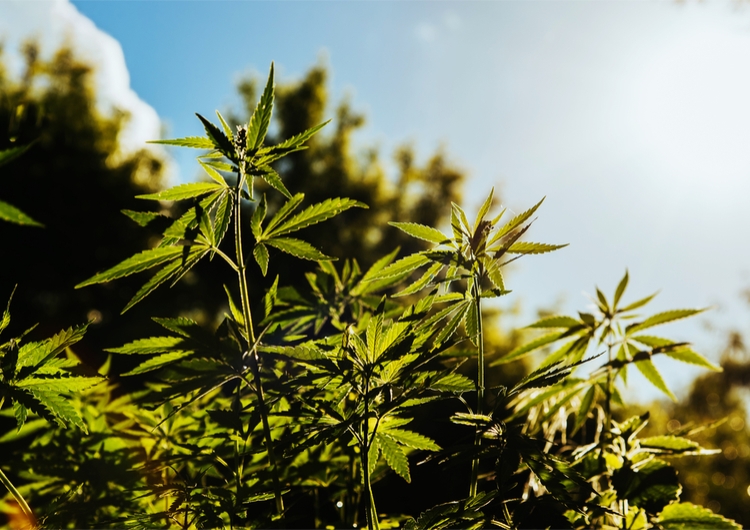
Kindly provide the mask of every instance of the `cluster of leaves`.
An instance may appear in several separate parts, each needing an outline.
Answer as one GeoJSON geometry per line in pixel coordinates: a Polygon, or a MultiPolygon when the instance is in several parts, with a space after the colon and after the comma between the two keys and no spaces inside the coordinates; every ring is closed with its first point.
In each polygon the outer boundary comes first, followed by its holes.
{"type": "MultiPolygon", "coordinates": [[[[619,308],[629,278],[625,275],[611,304],[598,290],[598,313],[548,317],[530,327],[556,330],[494,360],[486,353],[482,299],[508,295],[501,268],[519,256],[549,252],[565,246],[522,241],[541,202],[501,224],[504,211],[490,218],[494,194],[490,193],[472,224],[461,207],[452,204],[450,235],[424,224],[398,221],[392,227],[436,246],[396,259],[398,248],[362,271],[356,259],[341,266],[296,233],[365,204],[350,198],[325,199],[302,208],[306,196],[289,192],[276,169],[281,158],[304,149],[322,123],[275,144],[267,140],[274,99],[273,65],[265,88],[247,123],[233,130],[219,113],[219,126],[198,115],[207,135],[159,142],[204,150],[198,161],[210,180],[139,196],[150,201],[184,201],[187,205],[175,219],[156,212],[127,210],[122,213],[142,226],[162,226],[160,242],[79,284],[79,288],[154,271],[122,311],[127,311],[165,283],[175,284],[203,259],[218,256],[236,275],[236,285],[226,287],[226,312],[220,325],[209,329],[186,317],[155,317],[160,333],[108,349],[112,356],[136,358],[122,378],[138,377],[142,388],[119,395],[116,386],[87,388],[100,379],[74,375],[75,361],[57,355],[79,338],[85,327],[20,347],[15,339],[3,346],[3,391],[11,399],[20,428],[31,413],[90,428],[90,434],[52,429],[33,443],[62,448],[78,444],[81,449],[54,466],[35,452],[18,465],[40,522],[48,525],[206,528],[210,527],[349,526],[427,528],[620,527],[632,528],[737,527],[734,523],[696,505],[679,502],[680,484],[665,457],[710,453],[694,441],[679,435],[638,438],[647,416],[616,422],[611,409],[622,401],[616,385],[633,363],[658,389],[670,393],[650,358],[662,353],[681,361],[715,368],[686,344],[640,333],[646,329],[696,314],[697,310],[670,311],[624,325],[651,297],[619,308]],[[410,483],[415,470],[409,460],[420,454],[468,483],[465,496],[417,513],[384,513],[377,509],[375,483],[393,474],[410,483]],[[280,252],[317,264],[317,270],[306,274],[307,286],[286,285],[279,275],[261,297],[250,298],[247,258],[251,252],[258,270],[266,277],[280,252]],[[559,341],[566,341],[536,369],[509,388],[485,389],[485,365],[509,363],[559,341]],[[438,400],[466,407],[445,419],[468,432],[461,442],[447,445],[419,431],[416,413],[438,400]],[[574,373],[597,358],[586,353],[605,347],[608,361],[584,378],[574,373]],[[90,473],[94,460],[107,462],[107,475],[90,473]],[[476,360],[476,378],[470,378],[462,365],[468,359],[476,360]],[[276,194],[271,201],[255,192],[257,183],[276,194]],[[80,412],[60,395],[75,393],[80,412]]],[[[17,443],[29,432],[22,429],[9,443],[17,443]]]]}

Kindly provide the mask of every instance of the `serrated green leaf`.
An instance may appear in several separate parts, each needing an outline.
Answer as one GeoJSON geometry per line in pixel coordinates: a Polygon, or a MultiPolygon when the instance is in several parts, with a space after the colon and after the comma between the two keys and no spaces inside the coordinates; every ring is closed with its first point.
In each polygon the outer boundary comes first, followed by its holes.
{"type": "Polygon", "coordinates": [[[388,427],[387,424],[380,428],[379,433],[405,446],[418,450],[439,451],[441,450],[440,446],[431,439],[425,436],[409,430],[388,427]]]}
{"type": "Polygon", "coordinates": [[[78,427],[85,432],[88,432],[82,419],[71,403],[69,399],[57,393],[34,389],[27,389],[30,394],[55,417],[58,419],[61,424],[70,423],[78,427]]]}
{"type": "Polygon", "coordinates": [[[264,240],[265,243],[293,256],[300,258],[314,261],[335,260],[335,258],[327,256],[308,243],[299,239],[291,238],[276,238],[272,239],[264,240]]]}
{"type": "Polygon", "coordinates": [[[674,401],[678,401],[676,398],[666,385],[662,377],[651,360],[645,360],[641,361],[638,361],[634,363],[641,373],[658,389],[664,393],[674,401]]]}
{"type": "Polygon", "coordinates": [[[260,147],[265,139],[270,122],[273,108],[274,92],[274,64],[271,63],[270,71],[264,91],[253,113],[249,123],[247,135],[247,146],[248,150],[254,150],[260,147]]]}
{"type": "Polygon", "coordinates": [[[706,451],[696,442],[679,436],[667,435],[662,435],[640,439],[639,441],[641,448],[657,450],[660,452],[672,454],[702,454],[706,451]]]}
{"type": "Polygon", "coordinates": [[[119,347],[104,349],[108,352],[123,354],[153,354],[166,352],[183,343],[185,339],[183,337],[161,336],[139,339],[119,347]]]}
{"type": "Polygon", "coordinates": [[[303,144],[332,120],[328,120],[320,124],[304,131],[290,138],[279,144],[259,150],[258,155],[258,164],[268,164],[292,152],[302,150],[307,148],[303,144]]]}
{"type": "Polygon", "coordinates": [[[613,307],[617,308],[619,302],[628,284],[629,279],[629,275],[627,269],[626,270],[625,274],[619,283],[616,289],[613,302],[613,307]]]}
{"type": "Polygon", "coordinates": [[[528,326],[528,328],[570,328],[582,326],[584,324],[577,319],[567,316],[548,316],[528,326]]]}
{"type": "Polygon", "coordinates": [[[286,220],[293,211],[304,200],[304,194],[295,194],[295,195],[281,206],[274,216],[269,222],[265,229],[265,233],[269,233],[286,220]]]}
{"type": "Polygon", "coordinates": [[[134,369],[122,374],[124,376],[138,375],[162,368],[174,362],[185,358],[195,353],[191,350],[176,350],[156,356],[142,363],[134,369]]]}
{"type": "Polygon", "coordinates": [[[214,222],[215,246],[218,247],[222,242],[230,224],[233,210],[231,201],[232,195],[230,192],[225,192],[219,200],[214,222]]]}
{"type": "Polygon", "coordinates": [[[529,219],[544,201],[546,197],[540,200],[537,204],[513,218],[496,232],[487,244],[488,248],[494,243],[529,219]]]}
{"type": "Polygon", "coordinates": [[[479,320],[481,316],[478,310],[477,303],[471,303],[464,322],[466,330],[466,334],[474,345],[478,345],[479,331],[479,320]]]}
{"type": "Polygon", "coordinates": [[[218,184],[222,187],[228,188],[227,183],[223,176],[210,165],[206,163],[201,160],[197,160],[201,166],[210,177],[218,184]]]}
{"type": "Polygon", "coordinates": [[[722,367],[714,364],[698,353],[689,348],[680,348],[675,350],[667,351],[664,354],[679,361],[699,366],[718,372],[723,371],[722,367]]]}
{"type": "Polygon", "coordinates": [[[233,134],[232,130],[218,110],[215,110],[216,114],[219,119],[222,126],[224,132],[228,139],[231,141],[233,140],[233,134]]]}
{"type": "Polygon", "coordinates": [[[0,220],[2,220],[16,224],[41,227],[44,226],[26,214],[19,209],[4,201],[0,201],[0,220]]]}
{"type": "Polygon", "coordinates": [[[455,203],[451,203],[452,211],[455,212],[459,225],[460,230],[465,236],[470,238],[471,234],[471,227],[464,211],[459,205],[455,203]]]}
{"type": "MultiPolygon", "coordinates": [[[[204,256],[208,253],[209,249],[202,245],[195,245],[191,247],[186,256],[181,253],[179,257],[166,265],[153,276],[147,283],[142,286],[124,308],[122,312],[123,314],[153,291],[159,286],[169,280],[177,281],[186,273],[204,256]]],[[[159,247],[162,248],[174,248],[183,249],[189,247],[159,247]]]]}
{"type": "Polygon", "coordinates": [[[426,264],[430,263],[431,261],[428,257],[420,253],[416,253],[410,255],[395,262],[382,269],[367,280],[371,282],[391,277],[409,273],[426,264]]]}
{"type": "Polygon", "coordinates": [[[444,266],[440,263],[434,263],[420,278],[399,292],[393,295],[394,298],[410,295],[420,291],[429,285],[436,275],[444,266]]]}
{"type": "Polygon", "coordinates": [[[464,392],[470,392],[476,389],[473,381],[464,375],[457,373],[452,373],[441,377],[429,385],[431,389],[449,392],[455,392],[459,393],[464,392]]]}
{"type": "Polygon", "coordinates": [[[262,239],[262,223],[265,218],[267,210],[267,205],[266,198],[265,194],[264,194],[255,209],[252,216],[251,221],[251,229],[256,241],[262,239]]]}
{"type": "Polygon", "coordinates": [[[531,242],[515,242],[507,249],[506,253],[527,254],[540,254],[550,252],[568,246],[568,244],[557,245],[531,242]]]}
{"type": "Polygon", "coordinates": [[[667,346],[675,343],[674,341],[664,338],[654,336],[642,335],[628,337],[629,339],[646,345],[653,348],[667,346]]]}
{"type": "Polygon", "coordinates": [[[501,270],[500,263],[494,259],[490,259],[485,261],[485,265],[488,277],[495,288],[501,291],[505,291],[504,279],[501,270]]]}
{"type": "MultiPolygon", "coordinates": [[[[28,408],[18,401],[14,399],[12,403],[14,415],[16,419],[17,425],[17,431],[15,432],[20,432],[25,423],[28,416],[28,408]]],[[[3,440],[9,435],[7,434],[3,436],[3,440]]],[[[42,420],[44,425],[46,426],[46,421],[42,420]]]]}
{"type": "Polygon", "coordinates": [[[81,326],[77,326],[66,329],[59,332],[50,338],[40,342],[34,342],[26,343],[18,349],[17,369],[29,366],[37,366],[47,361],[82,339],[87,329],[88,324],[81,326]]]}
{"type": "Polygon", "coordinates": [[[388,224],[395,227],[412,236],[423,240],[438,244],[444,244],[449,242],[450,238],[437,229],[421,224],[409,222],[389,222],[388,224]]]}
{"type": "Polygon", "coordinates": [[[669,504],[662,511],[656,521],[664,530],[741,530],[741,526],[735,522],[720,515],[714,513],[708,509],[688,502],[669,504]]]}
{"type": "Polygon", "coordinates": [[[186,137],[177,139],[163,140],[155,140],[149,141],[146,143],[169,145],[184,147],[203,149],[214,149],[215,147],[213,142],[209,138],[193,136],[194,137],[186,137]]]}
{"type": "Polygon", "coordinates": [[[476,233],[479,226],[491,207],[494,194],[494,186],[490,192],[488,196],[485,200],[482,205],[479,209],[473,227],[473,232],[476,233]]]}
{"type": "Polygon", "coordinates": [[[89,279],[75,286],[76,289],[94,284],[106,282],[140,272],[160,265],[176,258],[182,255],[184,247],[172,246],[151,249],[139,253],[111,268],[95,275],[89,279]]]}
{"type": "Polygon", "coordinates": [[[146,212],[123,209],[121,212],[142,227],[144,227],[157,218],[164,216],[156,212],[146,212]]]}
{"type": "Polygon", "coordinates": [[[172,200],[170,201],[181,200],[202,196],[220,190],[225,187],[215,182],[198,182],[194,183],[182,184],[161,192],[150,194],[136,196],[135,198],[151,200],[172,200]]]}
{"type": "Polygon", "coordinates": [[[196,112],[196,115],[202,123],[209,139],[213,142],[213,145],[227,155],[234,155],[234,148],[231,141],[227,137],[219,128],[201,115],[196,112]]]}
{"type": "Polygon", "coordinates": [[[310,206],[287,221],[273,228],[269,227],[266,231],[265,237],[275,237],[288,234],[329,219],[353,207],[367,208],[366,204],[347,198],[333,198],[310,206]]]}
{"type": "Polygon", "coordinates": [[[263,166],[260,171],[256,174],[268,184],[289,199],[293,197],[292,196],[283,183],[280,176],[274,169],[269,166],[263,166]]]}
{"type": "Polygon", "coordinates": [[[564,336],[566,332],[557,332],[545,335],[518,347],[513,350],[506,355],[492,362],[490,366],[494,366],[514,361],[519,359],[544,346],[552,343],[558,340],[564,336]]]}
{"type": "Polygon", "coordinates": [[[380,437],[376,435],[372,438],[368,452],[368,472],[371,477],[374,472],[379,458],[380,446],[380,437]]]}
{"type": "Polygon", "coordinates": [[[28,377],[16,382],[16,387],[29,391],[35,391],[52,392],[60,394],[63,393],[76,393],[90,388],[100,383],[101,379],[94,377],[65,376],[61,377],[28,377]]]}
{"type": "Polygon", "coordinates": [[[407,482],[411,482],[408,460],[402,448],[392,439],[387,436],[382,435],[378,437],[378,443],[381,451],[389,467],[402,477],[407,482]]]}
{"type": "Polygon", "coordinates": [[[465,301],[458,303],[455,308],[456,309],[455,313],[448,322],[441,330],[435,339],[435,346],[440,345],[447,341],[456,331],[463,321],[473,302],[470,300],[465,300],[465,301]]]}
{"type": "Polygon", "coordinates": [[[261,269],[263,276],[266,276],[269,260],[269,256],[268,251],[266,247],[263,243],[258,243],[255,247],[253,251],[254,256],[256,261],[261,269]]]}
{"type": "Polygon", "coordinates": [[[680,309],[678,310],[672,310],[659,313],[648,318],[641,322],[632,324],[626,327],[626,332],[628,335],[637,331],[638,331],[677,320],[689,317],[702,312],[706,309],[680,309]]]}
{"type": "Polygon", "coordinates": [[[202,199],[198,204],[191,207],[181,216],[175,221],[163,232],[164,237],[159,247],[170,246],[182,239],[188,238],[188,230],[196,227],[198,223],[197,216],[199,212],[212,210],[216,201],[220,199],[227,193],[225,189],[219,189],[219,190],[209,194],[202,199]]]}
{"type": "Polygon", "coordinates": [[[658,293],[653,294],[638,300],[618,310],[618,313],[622,313],[634,310],[639,308],[645,305],[653,299],[658,293]]]}

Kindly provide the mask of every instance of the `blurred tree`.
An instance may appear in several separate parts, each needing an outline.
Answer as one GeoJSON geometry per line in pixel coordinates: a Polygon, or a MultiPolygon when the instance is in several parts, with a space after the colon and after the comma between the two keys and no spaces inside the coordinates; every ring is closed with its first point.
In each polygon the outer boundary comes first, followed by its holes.
{"type": "Polygon", "coordinates": [[[711,372],[696,379],[692,384],[687,398],[676,403],[665,404],[661,403],[650,406],[651,420],[647,428],[652,435],[695,433],[690,437],[705,447],[717,449],[721,452],[713,456],[688,456],[676,458],[672,462],[680,475],[683,488],[681,500],[706,506],[712,510],[735,520],[745,528],[750,528],[750,429],[747,422],[747,399],[750,388],[750,355],[742,334],[732,330],[728,335],[720,364],[723,372],[711,372]]]}
{"type": "Polygon", "coordinates": [[[0,149],[35,142],[27,152],[1,169],[2,197],[43,224],[44,228],[0,224],[3,243],[2,272],[0,279],[0,299],[4,304],[16,284],[18,288],[13,300],[14,326],[21,328],[41,321],[40,334],[91,320],[96,322],[78,350],[95,363],[102,362],[101,349],[127,337],[127,324],[135,322],[135,314],[127,320],[113,321],[129,298],[128,291],[138,286],[138,281],[74,292],[73,286],[93,271],[106,268],[126,255],[148,246],[147,235],[137,225],[120,213],[122,209],[144,208],[143,201],[134,199],[134,195],[155,190],[162,186],[164,161],[146,150],[126,154],[120,149],[119,136],[128,119],[127,114],[117,111],[105,116],[98,110],[91,67],[76,59],[70,49],[61,49],[48,60],[41,59],[37,45],[29,43],[22,49],[26,68],[18,80],[7,73],[0,54],[0,149]]]}
{"type": "Polygon", "coordinates": [[[723,372],[714,372],[700,377],[694,381],[687,399],[674,405],[667,428],[671,431],[688,429],[726,418],[724,423],[696,434],[694,439],[704,446],[720,449],[721,453],[711,457],[688,457],[676,460],[675,465],[681,475],[684,486],[682,499],[704,505],[735,520],[745,528],[750,527],[750,429],[747,424],[747,399],[750,388],[750,355],[741,334],[731,331],[721,362],[723,372]]]}

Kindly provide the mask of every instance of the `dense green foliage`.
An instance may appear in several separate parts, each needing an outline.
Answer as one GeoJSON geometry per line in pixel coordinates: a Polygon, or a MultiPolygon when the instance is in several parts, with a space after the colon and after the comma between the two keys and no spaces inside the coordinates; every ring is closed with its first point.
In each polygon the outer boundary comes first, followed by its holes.
{"type": "MultiPolygon", "coordinates": [[[[641,316],[652,295],[626,304],[627,273],[609,299],[597,289],[596,312],[547,316],[528,327],[544,333],[507,350],[488,348],[490,322],[482,300],[508,295],[502,267],[521,256],[550,252],[565,246],[524,240],[541,202],[513,217],[495,211],[492,191],[472,221],[452,199],[460,176],[438,156],[418,171],[403,150],[401,183],[440,184],[413,204],[368,173],[378,169],[371,158],[359,180],[349,178],[356,164],[345,144],[358,120],[342,105],[335,133],[320,140],[323,73],[319,68],[297,85],[280,90],[278,137],[268,137],[276,102],[273,67],[256,106],[250,106],[247,119],[233,127],[217,112],[217,122],[198,116],[206,135],[158,142],[197,149],[205,180],[163,190],[137,189],[140,204],[174,202],[170,208],[123,207],[124,221],[160,235],[132,250],[120,247],[117,256],[77,286],[79,294],[137,279],[118,309],[130,316],[144,307],[161,312],[139,324],[141,335],[105,345],[111,357],[94,372],[72,352],[87,332],[86,324],[39,340],[19,331],[0,345],[3,401],[15,424],[0,440],[20,458],[2,461],[0,478],[10,493],[5,502],[16,527],[254,527],[499,528],[739,528],[734,522],[680,498],[682,487],[670,459],[712,454],[686,431],[644,436],[649,414],[627,417],[619,386],[633,366],[663,393],[673,397],[651,359],[658,355],[720,371],[687,344],[651,334],[651,329],[701,312],[690,308],[641,316]],[[216,287],[224,303],[171,303],[168,288],[192,277],[200,282],[195,294],[216,287]],[[523,377],[512,366],[545,350],[542,363],[523,377]],[[427,487],[421,469],[439,473],[444,492],[427,487]],[[317,175],[324,170],[343,197],[330,197],[317,175]],[[413,502],[400,506],[382,485],[398,490],[413,502]],[[504,385],[490,384],[485,370],[505,372],[504,385]],[[221,304],[225,309],[216,323],[211,316],[221,304]],[[200,318],[187,317],[197,307],[200,318]],[[157,295],[162,303],[147,305],[157,295]]],[[[4,312],[0,328],[7,336],[16,301],[4,312]]],[[[18,157],[8,167],[33,157],[36,145],[18,157]]],[[[121,172],[132,186],[132,167],[121,172]]],[[[253,99],[252,83],[244,86],[248,99],[253,99]]]]}

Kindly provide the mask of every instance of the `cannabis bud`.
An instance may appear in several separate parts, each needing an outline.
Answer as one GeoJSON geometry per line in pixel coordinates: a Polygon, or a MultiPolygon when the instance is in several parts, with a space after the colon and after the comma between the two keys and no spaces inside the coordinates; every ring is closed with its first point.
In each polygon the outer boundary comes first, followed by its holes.
{"type": "Polygon", "coordinates": [[[244,125],[237,125],[237,133],[234,139],[235,143],[235,149],[239,159],[244,160],[246,151],[247,141],[247,127],[244,125]]]}

